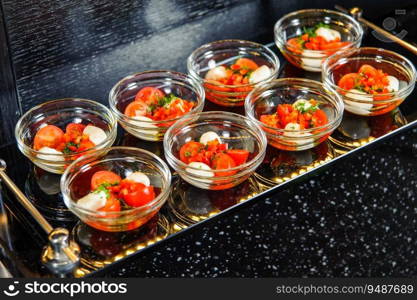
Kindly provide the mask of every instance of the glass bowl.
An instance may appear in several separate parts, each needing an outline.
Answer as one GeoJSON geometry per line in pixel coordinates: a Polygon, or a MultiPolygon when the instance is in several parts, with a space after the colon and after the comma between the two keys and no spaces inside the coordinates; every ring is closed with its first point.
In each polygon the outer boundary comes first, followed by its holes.
{"type": "Polygon", "coordinates": [[[152,87],[160,89],[167,95],[172,93],[176,96],[188,101],[196,103],[190,113],[202,112],[204,104],[204,90],[200,84],[193,78],[185,74],[172,71],[157,70],[159,71],[148,71],[134,74],[126,77],[119,81],[111,90],[109,96],[109,105],[121,126],[129,133],[138,138],[149,141],[162,141],[166,130],[181,117],[159,121],[149,121],[137,120],[124,114],[125,109],[134,99],[139,90],[145,87],[152,87]]]}
{"type": "Polygon", "coordinates": [[[343,52],[334,54],[323,63],[322,81],[328,87],[335,90],[342,98],[345,104],[345,109],[349,112],[357,115],[368,116],[373,116],[387,113],[398,107],[414,89],[416,78],[416,70],[413,64],[406,58],[394,52],[379,48],[363,47],[364,48],[353,49],[343,52]],[[394,76],[399,80],[399,90],[394,92],[374,95],[361,93],[350,91],[340,88],[337,84],[341,77],[348,73],[357,72],[363,64],[370,65],[377,69],[380,69],[389,75],[394,76]]]}
{"type": "Polygon", "coordinates": [[[166,160],[169,164],[184,180],[198,188],[216,190],[220,190],[230,188],[237,185],[247,179],[261,163],[265,155],[266,147],[267,143],[265,134],[259,126],[254,122],[243,116],[233,113],[218,111],[212,111],[191,115],[175,123],[167,132],[164,139],[164,148],[166,160]],[[234,168],[215,170],[216,175],[208,177],[201,173],[201,169],[192,167],[183,162],[178,158],[181,146],[192,140],[198,141],[202,134],[209,131],[213,131],[218,134],[223,143],[228,143],[229,148],[247,150],[250,154],[247,162],[234,168]],[[220,176],[217,173],[225,173],[220,176]]]}
{"type": "Polygon", "coordinates": [[[246,115],[260,126],[265,131],[269,144],[276,148],[289,151],[299,151],[309,149],[314,147],[327,139],[330,134],[336,129],[342,120],[343,108],[343,102],[340,97],[334,91],[324,88],[323,84],[319,82],[311,80],[298,78],[282,78],[262,85],[253,90],[246,99],[245,104],[245,109],[246,115]],[[291,104],[300,99],[308,100],[313,99],[317,101],[319,108],[325,112],[329,123],[319,127],[313,127],[308,129],[292,130],[281,129],[269,126],[263,123],[259,120],[261,115],[275,113],[279,104],[291,104]]]}
{"type": "Polygon", "coordinates": [[[67,168],[61,179],[60,185],[64,200],[65,205],[77,216],[85,223],[100,230],[116,232],[117,231],[127,231],[140,227],[148,221],[156,214],[167,199],[170,193],[171,175],[169,168],[164,161],[152,153],[141,149],[129,147],[113,147],[108,149],[106,153],[100,157],[89,155],[78,159],[67,168]],[[86,209],[77,205],[77,200],[90,193],[90,183],[92,175],[98,170],[106,170],[114,172],[123,178],[127,177],[130,173],[139,171],[145,174],[149,177],[151,186],[154,186],[157,193],[155,199],[145,205],[114,212],[95,211],[86,209]]]}
{"type": "Polygon", "coordinates": [[[277,46],[288,61],[297,67],[309,71],[316,72],[320,72],[323,61],[332,54],[337,51],[341,51],[352,48],[356,48],[360,46],[363,34],[363,30],[361,26],[355,19],[348,15],[335,11],[323,9],[306,9],[289,13],[278,20],[274,27],[274,32],[275,42],[277,46]],[[288,45],[287,41],[292,38],[302,35],[305,28],[314,26],[319,23],[323,23],[328,25],[331,29],[336,30],[341,34],[341,40],[350,42],[349,44],[339,48],[323,50],[311,50],[307,49],[300,52],[288,45]]]}
{"type": "Polygon", "coordinates": [[[79,157],[88,154],[98,154],[113,144],[115,140],[117,132],[117,123],[115,118],[109,109],[102,104],[89,100],[74,98],[67,98],[57,100],[49,101],[34,107],[25,113],[18,121],[15,128],[15,136],[18,147],[22,153],[32,161],[37,166],[51,173],[62,174],[67,166],[79,157]],[[105,130],[107,137],[103,142],[90,149],[74,154],[67,154],[59,155],[40,152],[33,149],[34,138],[39,129],[47,125],[54,125],[64,130],[69,123],[81,123],[85,125],[91,124],[105,130]]]}
{"type": "Polygon", "coordinates": [[[221,40],[206,44],[195,50],[187,59],[187,65],[188,73],[204,85],[207,100],[222,106],[243,106],[245,97],[256,85],[273,79],[277,77],[279,71],[280,65],[278,57],[268,48],[260,44],[248,41],[240,40],[221,40]],[[248,58],[252,60],[260,66],[265,65],[270,68],[271,72],[270,76],[258,82],[239,85],[225,85],[215,81],[209,81],[204,78],[210,69],[233,62],[240,58],[248,58]]]}

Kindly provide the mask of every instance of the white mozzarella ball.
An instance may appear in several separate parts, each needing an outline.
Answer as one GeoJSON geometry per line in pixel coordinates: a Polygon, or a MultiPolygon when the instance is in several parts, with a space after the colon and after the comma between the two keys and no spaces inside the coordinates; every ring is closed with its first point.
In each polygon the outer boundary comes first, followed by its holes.
{"type": "Polygon", "coordinates": [[[296,109],[300,106],[304,108],[304,110],[308,110],[312,105],[311,105],[310,101],[303,99],[299,99],[293,103],[292,106],[296,109]]]}
{"type": "Polygon", "coordinates": [[[373,96],[366,93],[362,91],[356,89],[352,89],[347,93],[346,93],[344,101],[346,110],[347,110],[352,113],[362,115],[367,115],[371,112],[370,111],[373,106],[372,102],[373,100],[373,96]],[[347,99],[351,99],[370,102],[371,103],[364,103],[354,102],[347,99]]]}
{"type": "Polygon", "coordinates": [[[104,130],[98,127],[92,125],[87,125],[83,131],[83,134],[88,135],[90,141],[96,145],[100,144],[106,140],[107,136],[104,130]]]}
{"type": "Polygon", "coordinates": [[[99,191],[101,192],[92,192],[83,197],[77,201],[77,205],[85,209],[96,211],[102,208],[106,205],[107,197],[105,192],[103,191],[99,191]]]}
{"type": "Polygon", "coordinates": [[[209,144],[207,143],[216,140],[220,143],[221,143],[221,140],[218,134],[212,131],[209,131],[200,136],[199,142],[205,145],[209,144]]]}
{"type": "Polygon", "coordinates": [[[224,78],[227,77],[227,71],[225,67],[223,66],[218,66],[211,69],[206,73],[205,78],[207,80],[212,80],[216,81],[224,78]]]}
{"type": "Polygon", "coordinates": [[[310,138],[311,134],[310,133],[298,132],[297,131],[301,130],[301,128],[300,124],[296,123],[288,123],[285,127],[284,129],[288,131],[284,133],[284,137],[285,136],[293,138],[297,138],[293,140],[290,141],[298,145],[304,145],[314,143],[314,139],[310,138]]]}
{"type": "Polygon", "coordinates": [[[43,154],[37,154],[37,157],[41,159],[52,161],[57,161],[55,162],[63,161],[65,160],[62,152],[52,148],[48,147],[43,147],[37,151],[43,154]],[[44,154],[49,154],[47,155],[42,155],[44,154]],[[50,155],[53,154],[55,155],[50,155]]]}
{"type": "Polygon", "coordinates": [[[144,128],[145,129],[140,130],[135,128],[134,130],[141,133],[145,135],[158,135],[158,126],[157,126],[153,123],[149,123],[152,122],[153,122],[153,120],[147,117],[143,116],[136,116],[132,118],[136,120],[135,121],[131,121],[132,124],[136,126],[144,128]]]}
{"type": "Polygon", "coordinates": [[[304,51],[303,49],[302,55],[303,57],[301,58],[302,66],[305,70],[311,71],[315,72],[320,70],[321,68],[322,62],[325,57],[320,51],[312,50],[305,49],[304,51]]]}
{"type": "Polygon", "coordinates": [[[188,164],[191,168],[186,168],[186,172],[190,173],[197,176],[210,178],[213,177],[214,177],[214,173],[210,171],[213,170],[207,164],[200,162],[192,162],[188,164]]]}
{"type": "Polygon", "coordinates": [[[145,174],[141,172],[134,172],[132,173],[125,178],[128,180],[130,180],[139,183],[141,183],[147,186],[150,186],[150,181],[149,177],[145,174]]]}
{"type": "Polygon", "coordinates": [[[270,77],[272,73],[271,69],[268,66],[264,65],[255,70],[251,73],[249,79],[249,83],[253,84],[259,82],[260,82],[270,77]]]}
{"type": "Polygon", "coordinates": [[[336,39],[341,40],[341,33],[336,30],[328,28],[323,27],[319,27],[315,32],[317,36],[321,36],[322,37],[328,42],[336,40],[336,39]]]}
{"type": "Polygon", "coordinates": [[[395,92],[399,90],[400,84],[399,80],[396,77],[392,76],[387,76],[389,83],[388,87],[386,88],[391,92],[395,92]]]}

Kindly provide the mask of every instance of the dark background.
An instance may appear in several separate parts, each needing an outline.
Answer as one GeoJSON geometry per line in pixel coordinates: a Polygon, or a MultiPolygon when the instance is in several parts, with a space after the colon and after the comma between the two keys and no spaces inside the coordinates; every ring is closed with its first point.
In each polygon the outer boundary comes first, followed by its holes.
{"type": "MultiPolygon", "coordinates": [[[[185,71],[185,61],[189,54],[197,47],[204,43],[218,39],[235,38],[259,41],[264,43],[273,42],[273,25],[283,14],[302,8],[333,8],[336,2],[327,0],[322,1],[234,0],[196,0],[192,1],[178,0],[40,0],[2,0],[2,17],[0,21],[0,40],[2,47],[0,58],[0,88],[1,92],[0,119],[0,147],[14,141],[13,129],[19,115],[35,105],[48,100],[67,97],[80,97],[107,103],[107,95],[112,86],[120,79],[132,73],[152,69],[166,69],[185,71]]],[[[340,1],[346,7],[360,4],[366,11],[366,16],[372,18],[392,12],[398,5],[398,1],[378,0],[380,1],[340,1]]],[[[401,1],[401,7],[405,6],[416,1],[401,1]]]]}

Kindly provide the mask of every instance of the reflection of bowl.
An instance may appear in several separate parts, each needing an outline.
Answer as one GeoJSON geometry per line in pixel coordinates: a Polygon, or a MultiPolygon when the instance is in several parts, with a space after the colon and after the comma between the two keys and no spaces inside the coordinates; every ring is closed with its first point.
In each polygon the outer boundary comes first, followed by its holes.
{"type": "Polygon", "coordinates": [[[117,123],[111,111],[106,107],[94,101],[74,98],[63,99],[46,102],[33,108],[24,114],[16,124],[15,135],[19,149],[36,165],[49,172],[60,174],[64,172],[65,168],[80,156],[91,154],[98,154],[102,153],[103,149],[110,147],[115,140],[117,131],[117,123]],[[34,138],[37,132],[46,125],[55,125],[63,130],[70,123],[81,123],[86,125],[90,124],[102,128],[106,133],[106,139],[101,143],[90,149],[73,154],[64,154],[60,155],[40,152],[33,149],[34,138]]]}
{"type": "Polygon", "coordinates": [[[205,189],[226,189],[235,186],[248,178],[262,161],[265,154],[266,144],[266,138],[261,128],[255,123],[247,118],[234,113],[216,111],[212,112],[205,112],[189,116],[177,122],[168,130],[164,139],[164,149],[166,160],[185,181],[197,187],[205,189]],[[199,169],[188,165],[179,159],[179,151],[182,146],[189,141],[193,140],[198,141],[201,135],[209,131],[214,131],[219,135],[223,143],[228,143],[230,149],[240,149],[249,151],[250,155],[247,162],[234,168],[215,170],[216,174],[199,169]],[[228,175],[217,175],[222,173],[228,175]]]}
{"type": "Polygon", "coordinates": [[[91,226],[104,231],[125,231],[134,229],[144,224],[156,214],[167,199],[169,194],[170,189],[171,175],[168,166],[157,156],[147,151],[141,149],[125,147],[114,147],[109,149],[103,157],[97,158],[91,155],[80,158],[68,167],[61,179],[61,188],[66,206],[84,222],[91,226]],[[159,193],[155,199],[143,206],[127,209],[116,212],[101,212],[89,210],[81,207],[77,205],[77,200],[81,198],[90,192],[90,183],[92,175],[99,170],[110,170],[118,174],[123,178],[132,172],[139,171],[147,175],[150,179],[151,185],[154,186],[159,193]]]}
{"type": "Polygon", "coordinates": [[[289,62],[298,67],[308,71],[320,72],[323,60],[332,54],[338,51],[359,47],[362,39],[363,31],[361,25],[352,17],[339,12],[323,9],[306,9],[290,13],[284,16],[275,24],[274,31],[276,45],[289,62]],[[287,43],[288,39],[303,35],[304,28],[314,26],[319,23],[323,23],[329,25],[331,29],[337,30],[341,35],[343,41],[347,41],[351,43],[341,48],[323,50],[305,50],[301,52],[290,47],[287,43]]]}
{"type": "Polygon", "coordinates": [[[279,149],[293,151],[305,150],[313,147],[326,140],[329,135],[334,131],[341,122],[343,110],[343,103],[339,96],[334,93],[330,90],[325,89],[320,82],[305,79],[293,78],[282,78],[262,85],[253,90],[246,99],[245,106],[246,115],[262,127],[266,134],[270,145],[279,149]],[[327,114],[328,123],[322,126],[301,130],[289,130],[272,127],[265,124],[259,120],[261,115],[275,113],[279,104],[291,104],[300,99],[314,99],[319,103],[319,108],[327,114]]]}
{"type": "Polygon", "coordinates": [[[124,112],[128,104],[134,101],[135,97],[139,90],[145,87],[154,87],[159,89],[167,95],[171,93],[180,98],[189,101],[194,102],[195,105],[191,111],[191,113],[202,111],[204,104],[204,89],[196,80],[189,76],[178,72],[168,71],[147,71],[128,76],[117,83],[110,92],[109,97],[109,101],[110,107],[122,127],[131,134],[141,139],[151,141],[161,141],[167,129],[176,121],[182,117],[158,121],[137,120],[133,117],[126,116],[124,112]]]}
{"type": "Polygon", "coordinates": [[[260,44],[242,40],[222,40],[206,44],[195,50],[188,58],[187,63],[188,73],[203,83],[206,93],[206,98],[214,103],[224,106],[243,106],[245,97],[256,85],[270,80],[277,77],[280,65],[279,61],[276,55],[269,49],[260,44]],[[208,81],[204,78],[209,70],[222,65],[232,63],[239,58],[247,58],[251,59],[260,66],[265,65],[272,71],[269,77],[259,82],[250,84],[238,85],[225,85],[215,81],[208,81]]]}
{"type": "Polygon", "coordinates": [[[327,59],[323,65],[322,80],[326,87],[334,89],[342,98],[345,104],[345,109],[354,114],[366,116],[372,116],[386,113],[394,109],[401,104],[414,88],[416,79],[416,71],[414,65],[406,58],[394,52],[378,48],[365,47],[365,48],[352,49],[342,53],[337,53],[327,59]],[[340,88],[337,84],[340,79],[346,74],[358,71],[360,67],[365,64],[369,65],[382,70],[389,75],[394,76],[399,80],[399,90],[394,92],[373,95],[364,93],[359,91],[347,90],[340,88]]]}

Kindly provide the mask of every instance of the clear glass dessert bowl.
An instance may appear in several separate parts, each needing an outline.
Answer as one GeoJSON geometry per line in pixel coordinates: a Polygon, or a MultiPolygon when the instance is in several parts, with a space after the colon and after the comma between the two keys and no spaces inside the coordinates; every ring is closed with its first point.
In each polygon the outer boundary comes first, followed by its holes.
{"type": "Polygon", "coordinates": [[[150,152],[141,149],[129,147],[113,147],[108,149],[105,154],[99,157],[93,155],[89,155],[82,157],[71,164],[66,170],[61,179],[60,186],[64,198],[64,202],[68,209],[81,219],[85,223],[100,230],[116,232],[117,231],[127,231],[140,227],[148,221],[156,214],[167,199],[170,193],[171,175],[169,168],[165,162],[157,156],[150,152]],[[122,178],[126,178],[130,174],[137,172],[144,174],[149,178],[149,183],[156,189],[156,197],[151,201],[143,205],[135,207],[128,206],[125,202],[121,205],[122,209],[118,211],[99,211],[86,208],[76,203],[81,199],[91,192],[90,182],[92,177],[97,171],[104,171],[102,170],[114,172],[122,178]]]}
{"type": "Polygon", "coordinates": [[[164,146],[165,156],[168,163],[185,181],[199,188],[205,189],[218,190],[227,189],[237,185],[247,179],[261,163],[265,155],[266,147],[267,143],[265,134],[262,130],[256,123],[245,117],[234,113],[219,111],[214,111],[210,112],[205,112],[188,116],[175,123],[167,132],[164,139],[164,146]],[[202,136],[208,133],[217,135],[223,144],[227,144],[227,149],[242,150],[248,154],[244,163],[229,168],[203,169],[198,165],[194,166],[186,163],[181,159],[181,149],[188,142],[201,140],[202,136]]]}
{"type": "MultiPolygon", "coordinates": [[[[415,86],[416,78],[416,69],[412,62],[403,56],[394,52],[379,48],[363,47],[364,48],[352,49],[344,52],[336,53],[332,56],[326,59],[322,67],[322,80],[326,87],[333,89],[340,95],[344,102],[346,111],[354,114],[364,116],[372,116],[384,114],[398,107],[413,90],[415,86]],[[353,74],[364,66],[372,71],[376,70],[385,74],[390,78],[387,83],[392,90],[384,91],[373,94],[363,91],[361,86],[361,82],[353,82],[354,87],[350,89],[346,89],[346,82],[341,88],[341,80],[346,75],[353,74]]],[[[368,74],[356,73],[367,78],[368,74]]]]}
{"type": "Polygon", "coordinates": [[[335,11],[324,9],[306,9],[289,13],[278,20],[274,27],[274,31],[275,43],[287,60],[294,65],[307,71],[320,72],[323,61],[335,52],[359,47],[363,36],[363,30],[361,26],[355,19],[348,15],[335,11]],[[299,47],[289,42],[293,38],[299,39],[301,44],[305,45],[302,39],[303,34],[310,33],[311,36],[315,37],[317,32],[311,32],[311,29],[318,25],[337,32],[342,44],[338,43],[328,44],[324,47],[312,47],[308,48],[304,47],[299,47]]]}
{"type": "MultiPolygon", "coordinates": [[[[340,97],[333,91],[324,87],[322,83],[312,80],[297,78],[281,78],[262,85],[253,90],[246,99],[245,104],[245,110],[247,117],[258,124],[265,131],[269,144],[274,147],[282,150],[293,151],[299,151],[309,149],[314,147],[327,139],[330,134],[336,129],[342,120],[343,110],[343,103],[340,97]],[[277,121],[281,121],[277,111],[282,104],[285,107],[292,107],[302,101],[309,101],[314,100],[315,106],[311,106],[313,117],[315,112],[320,111],[326,122],[322,122],[320,126],[313,125],[308,127],[303,128],[292,123],[282,128],[269,125],[261,121],[262,115],[277,115],[277,121]]],[[[306,117],[307,124],[314,124],[313,120],[310,116],[309,123],[306,117]]]]}
{"type": "Polygon", "coordinates": [[[178,72],[170,71],[159,70],[155,71],[148,71],[134,74],[126,77],[119,81],[111,90],[109,96],[109,104],[111,109],[121,126],[129,133],[138,138],[149,141],[162,141],[165,133],[169,127],[183,116],[183,115],[172,118],[160,120],[156,120],[145,118],[131,117],[125,114],[127,106],[135,101],[137,95],[142,89],[151,87],[160,90],[166,95],[172,95],[193,103],[193,109],[185,114],[201,112],[204,105],[204,90],[200,84],[192,77],[178,72]]]}
{"type": "Polygon", "coordinates": [[[114,143],[117,132],[117,123],[115,118],[109,109],[100,103],[90,100],[74,98],[65,98],[63,99],[49,101],[34,107],[25,113],[18,121],[15,128],[15,137],[17,141],[17,145],[21,152],[40,168],[52,173],[62,174],[67,166],[80,157],[88,154],[99,155],[105,149],[109,147],[114,143]],[[61,153],[51,151],[49,152],[39,151],[43,149],[35,150],[34,144],[37,133],[43,128],[49,125],[53,125],[58,130],[65,130],[66,126],[71,123],[87,125],[92,125],[103,130],[105,134],[105,137],[100,138],[100,142],[93,147],[76,153],[65,152],[61,153]]]}
{"type": "Polygon", "coordinates": [[[187,65],[188,73],[199,81],[204,86],[206,94],[206,98],[213,103],[223,106],[243,106],[245,97],[256,85],[276,78],[279,72],[280,64],[278,57],[268,48],[260,44],[248,41],[240,40],[220,40],[214,42],[208,43],[195,50],[187,59],[187,65]],[[226,82],[221,81],[227,76],[229,71],[235,75],[240,76],[236,70],[230,70],[231,64],[236,63],[239,59],[248,62],[248,58],[253,66],[258,67],[257,71],[249,70],[247,65],[242,65],[246,72],[243,76],[242,83],[226,82]]]}

